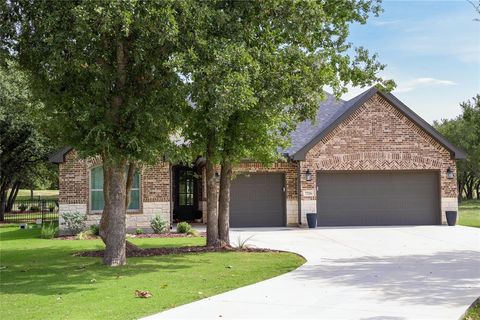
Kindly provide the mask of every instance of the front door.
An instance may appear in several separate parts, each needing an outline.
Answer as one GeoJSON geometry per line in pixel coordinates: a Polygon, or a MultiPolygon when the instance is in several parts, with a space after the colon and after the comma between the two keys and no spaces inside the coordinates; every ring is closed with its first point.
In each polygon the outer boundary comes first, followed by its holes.
{"type": "Polygon", "coordinates": [[[175,198],[174,219],[178,221],[190,221],[195,219],[195,215],[197,206],[197,200],[196,196],[197,192],[197,180],[195,172],[193,168],[186,167],[182,166],[175,166],[175,198]]]}

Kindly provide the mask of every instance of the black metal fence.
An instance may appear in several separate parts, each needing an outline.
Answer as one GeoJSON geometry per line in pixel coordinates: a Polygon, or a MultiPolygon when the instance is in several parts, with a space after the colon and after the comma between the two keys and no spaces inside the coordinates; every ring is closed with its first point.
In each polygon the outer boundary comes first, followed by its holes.
{"type": "Polygon", "coordinates": [[[54,200],[37,198],[37,199],[20,200],[16,200],[11,210],[5,213],[5,222],[35,222],[40,219],[42,223],[48,221],[59,220],[58,200],[54,200]]]}

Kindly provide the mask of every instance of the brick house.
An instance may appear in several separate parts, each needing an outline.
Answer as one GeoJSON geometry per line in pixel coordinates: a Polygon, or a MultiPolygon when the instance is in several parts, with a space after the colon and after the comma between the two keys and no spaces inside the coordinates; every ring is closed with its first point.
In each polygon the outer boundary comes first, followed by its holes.
{"type": "MultiPolygon", "coordinates": [[[[235,168],[235,178],[232,183],[231,206],[231,227],[261,227],[306,225],[306,213],[317,212],[320,226],[445,224],[445,211],[458,209],[455,159],[463,159],[465,154],[449,142],[427,123],[391,94],[372,88],[348,101],[337,100],[332,96],[320,104],[316,122],[305,121],[291,134],[292,146],[282,153],[286,156],[268,168],[258,163],[243,162],[235,168]]],[[[143,228],[148,231],[150,219],[158,213],[170,222],[183,220],[205,222],[206,196],[205,192],[204,161],[200,158],[190,167],[162,161],[154,166],[142,168],[137,174],[132,192],[132,200],[127,215],[128,229],[143,228]]],[[[59,164],[60,187],[59,200],[60,212],[80,212],[86,214],[90,224],[98,223],[103,205],[103,174],[99,158],[80,159],[72,148],[67,147],[52,155],[50,161],[59,164]]]]}

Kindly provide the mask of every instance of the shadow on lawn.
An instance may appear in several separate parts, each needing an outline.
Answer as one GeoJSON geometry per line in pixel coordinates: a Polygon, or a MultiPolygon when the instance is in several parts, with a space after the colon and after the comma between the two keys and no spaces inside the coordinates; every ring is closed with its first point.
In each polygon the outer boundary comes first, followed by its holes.
{"type": "Polygon", "coordinates": [[[293,273],[296,277],[304,279],[320,279],[320,283],[326,281],[340,285],[359,287],[366,290],[373,290],[381,292],[385,301],[398,300],[412,303],[434,305],[444,304],[451,305],[464,305],[470,297],[472,301],[480,295],[480,256],[478,252],[467,250],[463,251],[450,251],[440,252],[430,255],[395,256],[385,257],[368,256],[348,259],[338,259],[327,261],[320,265],[310,266],[305,266],[293,273]]]}
{"type": "Polygon", "coordinates": [[[66,293],[73,291],[89,291],[98,289],[95,285],[107,281],[112,281],[145,274],[162,271],[166,274],[193,268],[197,265],[208,263],[208,259],[201,258],[191,259],[191,255],[172,255],[157,257],[135,258],[129,258],[126,266],[112,268],[104,266],[99,258],[73,257],[72,253],[79,251],[69,247],[57,247],[54,246],[30,249],[16,249],[2,250],[0,294],[24,294],[47,295],[66,293]]]}

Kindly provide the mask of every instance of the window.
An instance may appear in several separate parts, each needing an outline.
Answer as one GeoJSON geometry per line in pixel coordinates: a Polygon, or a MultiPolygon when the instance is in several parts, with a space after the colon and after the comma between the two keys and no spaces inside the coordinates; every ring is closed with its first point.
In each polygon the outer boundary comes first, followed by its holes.
{"type": "MultiPolygon", "coordinates": [[[[102,211],[104,207],[104,203],[103,184],[104,183],[103,168],[102,166],[98,166],[91,169],[91,186],[90,190],[91,196],[91,211],[102,211]]],[[[140,176],[137,171],[134,176],[132,185],[130,193],[131,198],[128,210],[138,210],[140,207],[140,176]]]]}
{"type": "Polygon", "coordinates": [[[189,170],[179,170],[178,190],[178,198],[179,196],[178,202],[180,206],[194,206],[194,184],[195,180],[194,176],[194,172],[189,170]]]}

